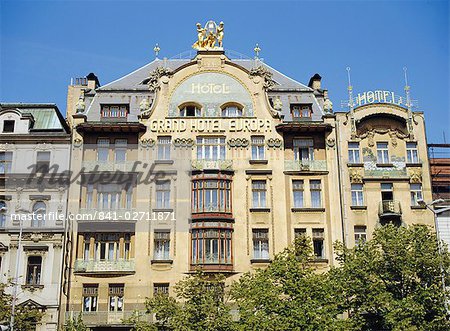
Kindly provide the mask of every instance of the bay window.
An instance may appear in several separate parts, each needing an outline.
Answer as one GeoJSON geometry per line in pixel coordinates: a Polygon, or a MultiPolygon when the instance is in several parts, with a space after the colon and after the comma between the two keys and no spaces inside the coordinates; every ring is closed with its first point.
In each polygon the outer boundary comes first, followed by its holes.
{"type": "Polygon", "coordinates": [[[193,180],[192,187],[192,213],[205,212],[231,212],[231,181],[224,179],[205,179],[203,180],[193,180]]]}
{"type": "Polygon", "coordinates": [[[191,230],[191,264],[232,264],[232,234],[233,232],[231,224],[223,222],[196,222],[191,230]]]}

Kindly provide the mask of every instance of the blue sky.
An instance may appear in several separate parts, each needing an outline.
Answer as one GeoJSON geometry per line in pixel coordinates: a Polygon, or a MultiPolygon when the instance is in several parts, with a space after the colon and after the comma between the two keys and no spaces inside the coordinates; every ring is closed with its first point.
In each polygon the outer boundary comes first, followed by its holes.
{"type": "Polygon", "coordinates": [[[261,56],[265,62],[294,79],[304,83],[316,72],[321,74],[323,87],[328,89],[335,109],[339,111],[341,101],[347,98],[346,66],[351,67],[354,92],[378,89],[391,90],[399,94],[404,93],[403,67],[407,66],[413,99],[418,99],[421,110],[426,113],[428,142],[443,142],[443,131],[450,143],[449,76],[449,1],[443,1],[275,1],[185,1],[181,2],[169,1],[6,1],[0,0],[1,55],[0,100],[4,102],[54,102],[65,113],[67,87],[71,77],[81,77],[91,72],[96,73],[102,85],[112,81],[151,61],[154,57],[153,48],[158,41],[161,48],[160,57],[171,57],[189,49],[196,38],[195,25],[197,21],[203,24],[210,19],[225,22],[224,47],[253,57],[253,47],[257,41],[262,49],[261,56]]]}

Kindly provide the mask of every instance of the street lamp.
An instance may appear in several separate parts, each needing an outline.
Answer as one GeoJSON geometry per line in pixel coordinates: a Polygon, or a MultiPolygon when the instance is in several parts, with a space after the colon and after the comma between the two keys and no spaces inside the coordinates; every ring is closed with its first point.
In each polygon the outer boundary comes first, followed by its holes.
{"type": "MultiPolygon", "coordinates": [[[[433,205],[444,203],[448,201],[441,199],[434,200],[428,204],[422,199],[417,201],[420,206],[425,207],[431,211],[434,215],[434,222],[436,231],[436,235],[438,242],[438,253],[441,258],[442,252],[440,235],[438,225],[437,219],[437,215],[445,212],[450,211],[450,206],[440,208],[436,209],[432,208],[433,205]]],[[[440,269],[442,285],[444,293],[446,292],[445,277],[444,268],[443,270],[442,261],[440,261],[440,269]]],[[[447,298],[444,303],[447,314],[449,313],[447,298]]]]}

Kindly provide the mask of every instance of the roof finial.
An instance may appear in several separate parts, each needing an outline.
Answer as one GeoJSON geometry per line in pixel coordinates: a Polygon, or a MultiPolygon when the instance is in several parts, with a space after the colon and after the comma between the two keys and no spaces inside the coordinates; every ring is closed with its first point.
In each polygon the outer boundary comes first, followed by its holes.
{"type": "Polygon", "coordinates": [[[255,55],[255,59],[258,59],[259,58],[259,54],[261,50],[261,48],[260,48],[258,43],[257,42],[254,48],[255,55]]]}
{"type": "Polygon", "coordinates": [[[345,69],[347,70],[348,82],[348,86],[349,102],[348,106],[350,107],[350,111],[353,111],[354,104],[353,95],[353,88],[351,84],[351,75],[350,73],[351,69],[352,68],[348,67],[345,69]]]}
{"type": "Polygon", "coordinates": [[[408,85],[407,66],[403,68],[404,73],[405,85],[404,89],[406,94],[406,104],[408,111],[408,123],[407,121],[408,131],[412,140],[413,138],[413,123],[412,106],[410,96],[410,86],[408,85]]]}
{"type": "Polygon", "coordinates": [[[155,58],[158,59],[158,55],[161,49],[160,48],[158,43],[156,43],[156,44],[153,50],[154,50],[155,54],[155,58]]]}

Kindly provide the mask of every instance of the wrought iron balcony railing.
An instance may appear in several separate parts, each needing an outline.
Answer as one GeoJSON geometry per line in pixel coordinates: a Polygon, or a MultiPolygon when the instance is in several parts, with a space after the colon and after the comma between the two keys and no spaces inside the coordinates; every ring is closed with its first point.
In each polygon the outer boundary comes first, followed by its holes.
{"type": "Polygon", "coordinates": [[[131,259],[129,260],[120,259],[118,260],[82,260],[80,259],[75,261],[74,272],[79,273],[112,273],[110,272],[119,273],[135,273],[135,261],[131,259]]]}
{"type": "MultiPolygon", "coordinates": [[[[79,312],[72,311],[70,312],[66,312],[65,317],[66,317],[66,321],[70,319],[76,319],[80,313],[83,321],[87,326],[110,325],[128,325],[125,321],[136,315],[136,311],[127,311],[117,312],[105,311],[83,312],[79,312]]],[[[140,321],[151,322],[153,317],[149,314],[140,314],[138,318],[140,321]]]]}
{"type": "Polygon", "coordinates": [[[327,161],[325,160],[285,160],[285,171],[327,171],[327,161]]]}
{"type": "Polygon", "coordinates": [[[401,207],[401,205],[399,201],[392,200],[388,200],[386,201],[381,201],[379,204],[379,209],[378,213],[380,217],[395,216],[401,216],[402,212],[401,207]]]}
{"type": "MultiPolygon", "coordinates": [[[[103,171],[113,172],[117,171],[128,172],[133,171],[133,166],[137,161],[126,161],[122,162],[106,161],[100,161],[94,160],[96,161],[82,161],[82,168],[84,168],[84,172],[103,171]]],[[[141,168],[139,164],[134,169],[136,171],[141,168]]]]}
{"type": "Polygon", "coordinates": [[[232,170],[233,165],[233,161],[231,160],[202,160],[198,159],[196,160],[192,160],[191,166],[192,165],[193,170],[206,170],[210,169],[217,170],[232,170]]]}

